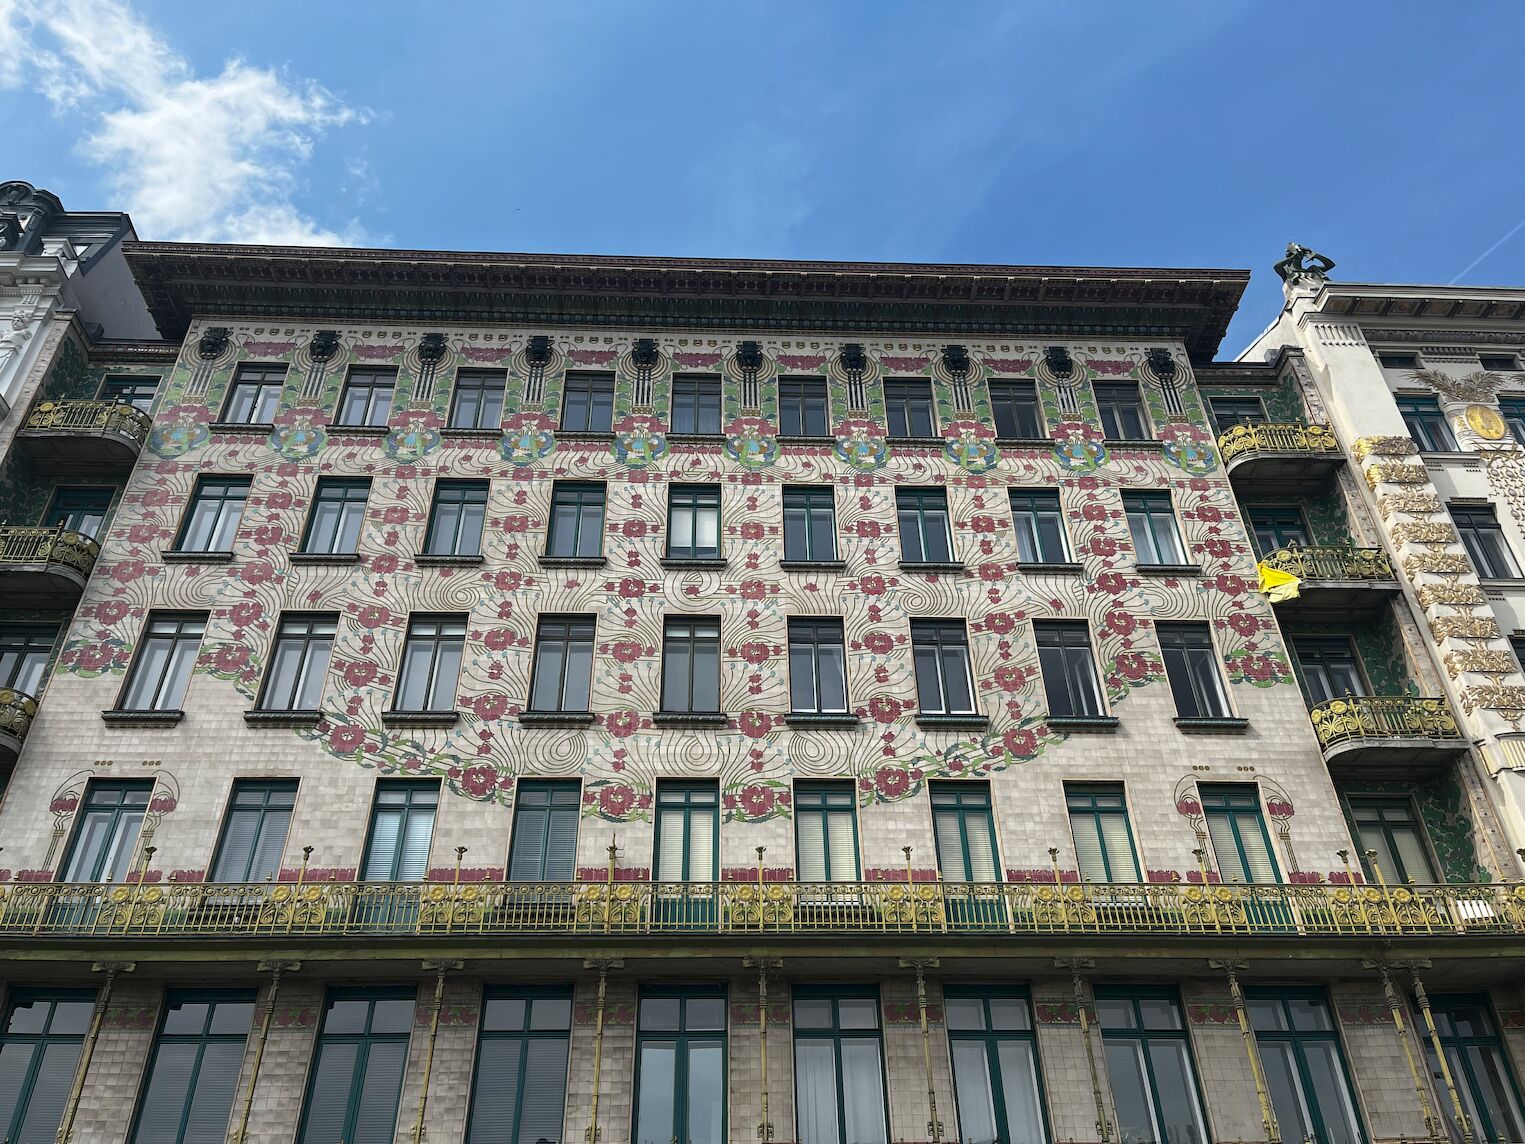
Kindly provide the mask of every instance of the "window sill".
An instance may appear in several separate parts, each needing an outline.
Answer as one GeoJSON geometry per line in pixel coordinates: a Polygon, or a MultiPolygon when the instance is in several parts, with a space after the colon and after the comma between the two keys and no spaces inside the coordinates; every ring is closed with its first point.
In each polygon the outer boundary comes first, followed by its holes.
{"type": "Polygon", "coordinates": [[[607,559],[602,556],[583,557],[579,556],[540,556],[537,561],[541,567],[554,569],[567,568],[601,568],[607,566],[607,559]]]}
{"type": "Polygon", "coordinates": [[[901,570],[929,574],[963,574],[966,570],[965,564],[960,561],[914,561],[900,560],[897,565],[901,570]]]}
{"type": "Polygon", "coordinates": [[[1153,450],[1162,450],[1164,442],[1155,438],[1123,438],[1119,439],[1103,438],[1103,444],[1111,448],[1137,448],[1153,450]]]}
{"type": "Polygon", "coordinates": [[[932,729],[947,728],[985,728],[990,723],[987,717],[978,713],[923,713],[916,716],[916,722],[919,727],[932,729]]]}
{"type": "Polygon", "coordinates": [[[180,550],[161,551],[160,558],[163,563],[202,564],[226,564],[234,561],[234,553],[230,550],[210,550],[202,551],[180,550]]]}
{"type": "Polygon", "coordinates": [[[997,437],[994,442],[998,447],[1017,448],[1050,448],[1055,444],[1054,439],[1050,437],[1027,437],[1011,438],[997,437]]]}
{"type": "Polygon", "coordinates": [[[1500,591],[1519,590],[1525,589],[1525,577],[1506,577],[1504,578],[1480,578],[1480,586],[1486,589],[1491,589],[1500,591]]]}
{"type": "Polygon", "coordinates": [[[1434,450],[1434,451],[1419,449],[1417,455],[1427,462],[1432,461],[1438,462],[1455,461],[1471,461],[1480,459],[1475,452],[1460,450],[1434,450]]]}
{"type": "Polygon", "coordinates": [[[678,570],[688,569],[699,570],[724,570],[728,565],[728,560],[724,558],[705,558],[661,557],[660,561],[661,567],[678,570]]]}
{"type": "Polygon", "coordinates": [[[1047,717],[1046,723],[1050,730],[1065,731],[1077,731],[1114,732],[1120,725],[1120,718],[1113,716],[1077,716],[1047,717]]]}
{"type": "Polygon", "coordinates": [[[783,717],[783,721],[789,726],[807,728],[854,728],[860,725],[861,721],[858,717],[850,713],[829,713],[791,712],[783,717]]]}
{"type": "Polygon", "coordinates": [[[593,712],[523,711],[517,717],[519,722],[526,727],[580,727],[592,725],[597,719],[593,712]]]}
{"type": "Polygon", "coordinates": [[[433,727],[452,727],[459,721],[459,712],[455,710],[437,711],[412,711],[390,710],[381,713],[381,719],[384,724],[398,726],[433,727]]]}
{"type": "Polygon", "coordinates": [[[572,442],[583,441],[612,443],[614,439],[614,432],[609,431],[567,430],[558,428],[554,431],[558,439],[572,442]]]}
{"type": "Polygon", "coordinates": [[[380,426],[340,424],[331,424],[324,427],[330,435],[359,437],[364,438],[384,438],[390,431],[389,427],[385,425],[380,426]]]}
{"type": "Polygon", "coordinates": [[[270,422],[250,422],[246,423],[230,422],[213,422],[206,428],[213,433],[233,433],[268,434],[274,430],[274,424],[270,422]]]}
{"type": "Polygon", "coordinates": [[[288,553],[288,563],[299,565],[347,565],[359,563],[360,559],[358,552],[346,553],[335,553],[303,552],[299,551],[288,553]]]}
{"type": "Polygon", "coordinates": [[[1025,575],[1059,574],[1068,575],[1077,575],[1083,573],[1083,565],[1078,562],[1018,562],[1016,567],[1019,573],[1025,575]]]}
{"type": "Polygon", "coordinates": [[[446,440],[455,439],[496,440],[504,434],[500,425],[493,427],[450,427],[441,430],[441,437],[446,440]]]}
{"type": "Polygon", "coordinates": [[[840,572],[846,570],[846,562],[842,560],[781,560],[779,566],[781,570],[795,572],[840,572]]]}
{"type": "Polygon", "coordinates": [[[651,714],[652,723],[657,726],[708,728],[726,727],[729,723],[729,716],[723,712],[706,713],[684,712],[659,712],[651,714]]]}
{"type": "Polygon", "coordinates": [[[324,718],[325,713],[319,709],[269,709],[257,708],[244,711],[244,719],[247,724],[282,727],[303,726],[314,724],[324,718]]]}
{"type": "Polygon", "coordinates": [[[832,435],[780,435],[775,438],[780,445],[800,445],[831,446],[835,444],[836,438],[832,435]]]}
{"type": "Polygon", "coordinates": [[[943,437],[937,436],[915,437],[898,437],[886,436],[885,441],[886,445],[897,446],[943,447],[946,443],[943,437]]]}
{"type": "Polygon", "coordinates": [[[720,445],[726,441],[725,433],[687,433],[669,432],[664,435],[670,444],[697,444],[720,445]]]}
{"type": "Polygon", "coordinates": [[[184,717],[184,711],[179,709],[149,710],[118,709],[104,709],[101,713],[103,721],[108,725],[117,726],[172,726],[182,721],[184,717]]]}
{"type": "Polygon", "coordinates": [[[1213,732],[1242,732],[1248,729],[1249,719],[1240,717],[1176,717],[1174,723],[1180,731],[1190,733],[1213,732]]]}
{"type": "Polygon", "coordinates": [[[415,564],[420,567],[449,567],[481,565],[485,558],[480,554],[417,554],[414,558],[415,564]]]}
{"type": "Polygon", "coordinates": [[[1201,564],[1151,564],[1141,563],[1135,566],[1137,571],[1140,575],[1154,576],[1200,576],[1202,572],[1201,564]]]}

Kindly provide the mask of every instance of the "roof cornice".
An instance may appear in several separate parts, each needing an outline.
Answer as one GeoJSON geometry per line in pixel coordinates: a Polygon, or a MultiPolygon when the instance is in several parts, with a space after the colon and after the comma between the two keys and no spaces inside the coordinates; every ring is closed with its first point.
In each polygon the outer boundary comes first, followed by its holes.
{"type": "Polygon", "coordinates": [[[1408,322],[1421,321],[1441,323],[1461,321],[1491,323],[1525,321],[1525,289],[1502,287],[1378,284],[1337,282],[1323,284],[1314,299],[1313,312],[1321,316],[1339,317],[1361,322],[1408,322]]]}

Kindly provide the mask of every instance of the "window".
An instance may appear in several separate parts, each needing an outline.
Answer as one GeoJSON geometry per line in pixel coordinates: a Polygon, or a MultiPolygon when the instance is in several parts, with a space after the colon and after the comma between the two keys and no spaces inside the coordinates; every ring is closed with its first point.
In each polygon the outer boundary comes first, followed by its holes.
{"type": "Polygon", "coordinates": [[[394,1144],[402,1083],[417,996],[412,988],[331,988],[316,1043],[298,1144],[394,1144]]]}
{"type": "Polygon", "coordinates": [[[362,881],[403,882],[420,882],[425,880],[439,790],[436,781],[379,780],[376,785],[361,877],[362,881]]]}
{"type": "Polygon", "coordinates": [[[568,373],[565,383],[560,427],[563,431],[608,433],[612,431],[614,380],[613,374],[599,373],[568,373]]]}
{"type": "Polygon", "coordinates": [[[449,419],[449,429],[498,429],[502,422],[506,376],[503,371],[475,370],[461,370],[457,372],[449,419]]]}
{"type": "Polygon", "coordinates": [[[254,990],[171,990],[166,995],[163,1014],[148,1067],[146,1087],[137,1110],[132,1141],[136,1144],[203,1144],[226,1139],[256,1000],[254,990]]]}
{"type": "Polygon", "coordinates": [[[1082,621],[1035,621],[1034,629],[1050,718],[1096,717],[1104,714],[1087,624],[1082,621]]]}
{"type": "Polygon", "coordinates": [[[1450,504],[1449,511],[1463,545],[1483,580],[1520,578],[1520,570],[1491,505],[1464,505],[1450,504]]]}
{"type": "Polygon", "coordinates": [[[120,703],[121,709],[131,711],[175,711],[179,709],[205,632],[206,614],[150,613],[120,703]]]}
{"type": "Polygon", "coordinates": [[[601,551],[606,492],[602,484],[567,482],[556,482],[553,487],[551,513],[547,539],[547,556],[559,558],[599,558],[601,551]]]}
{"type": "Polygon", "coordinates": [[[1346,802],[1358,841],[1362,864],[1369,879],[1375,880],[1376,872],[1372,868],[1373,861],[1380,868],[1383,879],[1390,884],[1436,884],[1444,880],[1437,875],[1423,825],[1409,795],[1348,794],[1346,802]],[[1375,859],[1367,858],[1367,851],[1375,851],[1375,859]]]}
{"type": "Polygon", "coordinates": [[[338,620],[336,614],[295,614],[281,617],[258,709],[265,711],[314,712],[319,710],[338,620]]]}
{"type": "Polygon", "coordinates": [[[1500,411],[1512,436],[1517,443],[1525,444],[1525,398],[1517,397],[1500,397],[1499,402],[1500,411]]]}
{"type": "MultiPolygon", "coordinates": [[[[1432,1014],[1450,1070],[1463,1102],[1475,1141],[1525,1141],[1525,1118],[1522,1114],[1517,1084],[1486,996],[1435,995],[1431,998],[1432,1014]]],[[[1444,1093],[1446,1087],[1430,1038],[1423,1038],[1429,1068],[1436,1092],[1444,1093]]],[[[1450,1101],[1442,1098],[1438,1103],[1444,1111],[1453,1141],[1465,1138],[1454,1122],[1455,1114],[1450,1101]]]]}
{"type": "Polygon", "coordinates": [[[508,877],[513,881],[546,882],[571,882],[576,876],[576,844],[580,806],[580,784],[576,781],[524,781],[519,782],[516,793],[508,877]]]}
{"type": "Polygon", "coordinates": [[[233,424],[268,424],[274,421],[288,370],[285,365],[243,365],[236,372],[225,403],[221,421],[233,424]]]}
{"type": "Polygon", "coordinates": [[[90,989],[45,990],[13,987],[8,990],[3,1029],[0,1038],[0,1138],[16,1144],[52,1144],[60,1126],[95,1005],[95,991],[90,989]]]}
{"type": "Polygon", "coordinates": [[[719,377],[677,375],[672,379],[671,400],[671,431],[676,434],[706,434],[715,435],[721,433],[721,386],[719,377]]]}
{"type": "Polygon", "coordinates": [[[11,689],[35,697],[39,692],[58,632],[55,627],[24,625],[0,625],[0,687],[11,689]]]}
{"type": "Polygon", "coordinates": [[[1095,384],[1094,390],[1103,431],[1105,438],[1112,441],[1144,440],[1149,438],[1148,428],[1138,387],[1133,384],[1095,384]]]}
{"type": "Polygon", "coordinates": [[[1065,563],[1070,559],[1063,516],[1057,491],[1012,489],[1009,495],[1020,563],[1053,564],[1065,563]]]}
{"type": "Polygon", "coordinates": [[[911,625],[914,664],[920,710],[923,715],[975,714],[973,681],[965,625],[962,620],[912,620],[911,625]]]}
{"type": "Polygon", "coordinates": [[[710,882],[717,880],[719,793],[715,782],[680,782],[658,781],[656,795],[656,868],[653,880],[660,882],[710,882]]]}
{"type": "Polygon", "coordinates": [[[466,1144],[562,1144],[572,1016],[572,991],[566,987],[516,988],[488,985],[484,991],[466,1144]]]}
{"type": "Polygon", "coordinates": [[[989,385],[990,400],[997,438],[1010,439],[1035,439],[1045,436],[1035,384],[1028,382],[1004,381],[991,381],[989,385]]]}
{"type": "Polygon", "coordinates": [[[63,528],[94,539],[99,535],[111,505],[113,493],[112,489],[80,488],[58,488],[41,526],[48,528],[63,528]]]}
{"type": "Polygon", "coordinates": [[[1479,361],[1482,369],[1495,372],[1516,372],[1520,370],[1519,359],[1514,354],[1479,354],[1479,361]]]}
{"type": "Polygon", "coordinates": [[[711,713],[719,711],[720,648],[718,619],[697,617],[668,618],[664,627],[662,677],[662,711],[674,713],[711,713]]]}
{"type": "Polygon", "coordinates": [[[1247,508],[1248,525],[1258,553],[1263,557],[1275,551],[1293,546],[1305,546],[1309,544],[1309,534],[1301,509],[1294,505],[1252,505],[1247,508]]]}
{"type": "Polygon", "coordinates": [[[810,487],[790,486],[783,489],[784,559],[791,561],[831,561],[836,558],[835,537],[834,491],[829,487],[810,487]]]}
{"type": "Polygon", "coordinates": [[[396,371],[388,369],[351,369],[340,399],[339,415],[334,424],[344,426],[385,427],[390,413],[396,384],[396,371]]]}
{"type": "Polygon", "coordinates": [[[1231,716],[1219,669],[1217,655],[1207,623],[1195,622],[1158,622],[1157,631],[1165,667],[1178,715],[1185,719],[1222,719],[1231,716]]]}
{"type": "Polygon", "coordinates": [[[250,489],[250,477],[204,477],[197,480],[176,544],[176,550],[182,552],[218,552],[231,551],[250,489]]]}
{"type": "Polygon", "coordinates": [[[827,386],[824,380],[809,378],[783,378],[778,382],[779,402],[779,431],[782,436],[802,436],[823,437],[829,435],[827,386]]]}
{"type": "Polygon", "coordinates": [[[1014,1144],[1043,1144],[1047,1139],[1035,1033],[1029,999],[1024,989],[947,986],[944,990],[944,1008],[952,1062],[959,1128],[962,1141],[999,1141],[1014,1144]]]}
{"type": "Polygon", "coordinates": [[[685,989],[642,988],[637,1021],[636,1101],[634,1141],[678,1141],[682,1144],[725,1144],[728,1138],[726,1127],[726,993],[723,986],[691,986],[685,989]]]}
{"type": "Polygon", "coordinates": [[[303,553],[322,554],[353,554],[356,550],[370,489],[370,480],[325,479],[320,478],[317,482],[302,549],[303,553]]]}
{"type": "Polygon", "coordinates": [[[932,438],[936,430],[931,384],[925,381],[905,380],[887,380],[883,384],[889,438],[932,438]]]}
{"type": "Polygon", "coordinates": [[[437,617],[415,617],[410,623],[404,647],[395,700],[395,710],[407,712],[446,712],[455,710],[454,694],[463,652],[467,625],[464,618],[441,616],[437,617]]]}
{"type": "Polygon", "coordinates": [[[800,782],[795,783],[793,792],[796,829],[796,876],[799,882],[854,882],[860,878],[856,824],[856,793],[852,781],[800,782]]]}
{"type": "Polygon", "coordinates": [[[901,539],[901,561],[909,563],[946,563],[952,559],[950,524],[946,493],[941,490],[919,489],[900,489],[896,492],[898,523],[901,539]]]}
{"type": "Polygon", "coordinates": [[[671,487],[669,494],[669,528],[667,557],[677,559],[719,559],[720,497],[719,487],[711,485],[680,485],[671,487]]]}
{"type": "Polygon", "coordinates": [[[1244,397],[1236,398],[1214,397],[1208,401],[1216,428],[1220,434],[1237,425],[1254,425],[1266,423],[1266,416],[1263,404],[1259,397],[1244,397]]]}
{"type": "Polygon", "coordinates": [[[824,990],[797,985],[792,989],[797,1127],[799,1144],[838,1144],[839,1140],[860,1144],[885,1144],[889,1141],[878,995],[874,988],[824,990]]]}
{"type": "Polygon", "coordinates": [[[791,708],[794,713],[819,714],[845,714],[847,710],[845,686],[845,643],[842,620],[833,618],[812,618],[797,617],[789,619],[789,657],[791,708]]]}
{"type": "Polygon", "coordinates": [[[536,712],[585,712],[589,710],[596,618],[589,616],[542,616],[538,622],[530,697],[530,710],[536,712]]]}
{"type": "Polygon", "coordinates": [[[480,556],[490,482],[474,480],[439,480],[435,486],[425,553],[431,556],[480,556]]]}
{"type": "Polygon", "coordinates": [[[1517,662],[1520,665],[1522,673],[1525,673],[1525,636],[1516,634],[1509,637],[1509,641],[1517,662]]]}
{"type": "Polygon", "coordinates": [[[1432,397],[1401,397],[1397,397],[1397,406],[1409,433],[1421,452],[1436,452],[1455,451],[1457,447],[1451,428],[1436,399],[1432,397]]]}
{"type": "Polygon", "coordinates": [[[1245,990],[1250,1019],[1277,1121],[1284,1140],[1312,1140],[1324,1144],[1361,1144],[1363,1138],[1348,1078],[1348,1073],[1328,1001],[1322,990],[1254,987],[1245,990]]]}
{"type": "Polygon", "coordinates": [[[932,810],[935,840],[941,877],[945,882],[992,883],[1000,881],[989,783],[972,781],[944,782],[930,783],[932,810]]]}
{"type": "Polygon", "coordinates": [[[148,413],[152,405],[160,379],[155,377],[133,377],[113,376],[105,379],[101,389],[100,399],[130,405],[141,412],[148,413]]]}
{"type": "Polygon", "coordinates": [[[1122,498],[1138,565],[1180,565],[1186,561],[1180,539],[1170,493],[1125,491],[1122,498]]]}
{"type": "Polygon", "coordinates": [[[1123,784],[1066,784],[1065,790],[1070,826],[1076,853],[1079,875],[1083,881],[1101,883],[1142,881],[1129,819],[1123,784]]]}
{"type": "Polygon", "coordinates": [[[1202,806],[1218,872],[1225,883],[1276,883],[1279,878],[1270,840],[1261,812],[1258,786],[1251,784],[1199,784],[1202,806]]]}
{"type": "Polygon", "coordinates": [[[1101,1027],[1105,1059],[1121,1138],[1139,1144],[1197,1144],[1208,1139],[1200,1106],[1193,1063],[1179,1002],[1173,990],[1098,986],[1094,988],[1098,1021],[1101,1027]]]}
{"type": "Polygon", "coordinates": [[[1359,661],[1349,638],[1345,636],[1318,637],[1294,634],[1290,637],[1296,665],[1308,702],[1315,705],[1348,695],[1365,696],[1368,692],[1359,661]]]}
{"type": "Polygon", "coordinates": [[[105,883],[122,881],[135,864],[136,844],[154,785],[153,780],[105,780],[91,782],[76,815],[72,843],[63,867],[62,881],[68,883],[105,883]]]}
{"type": "Polygon", "coordinates": [[[255,884],[277,879],[298,787],[297,780],[235,780],[210,880],[219,883],[255,884]]]}
{"type": "Polygon", "coordinates": [[[1383,368],[1396,369],[1418,369],[1420,364],[1417,353],[1388,351],[1378,353],[1377,356],[1380,364],[1383,368]]]}

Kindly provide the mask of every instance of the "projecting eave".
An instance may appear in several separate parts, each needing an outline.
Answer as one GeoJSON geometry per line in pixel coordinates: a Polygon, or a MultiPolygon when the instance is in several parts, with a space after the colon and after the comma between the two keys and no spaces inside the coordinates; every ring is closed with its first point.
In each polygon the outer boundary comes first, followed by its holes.
{"type": "Polygon", "coordinates": [[[823,334],[973,337],[1106,336],[1183,341],[1194,360],[1212,360],[1250,276],[1245,270],[768,261],[245,246],[131,242],[123,249],[162,335],[178,340],[195,317],[276,317],[353,322],[365,320],[453,323],[509,322],[550,327],[571,325],[810,332],[823,334]]]}
{"type": "Polygon", "coordinates": [[[1315,307],[1319,315],[1347,317],[1357,321],[1418,321],[1442,323],[1457,322],[1492,324],[1525,323],[1525,290],[1518,287],[1437,286],[1347,283],[1325,283],[1316,296],[1315,307]]]}

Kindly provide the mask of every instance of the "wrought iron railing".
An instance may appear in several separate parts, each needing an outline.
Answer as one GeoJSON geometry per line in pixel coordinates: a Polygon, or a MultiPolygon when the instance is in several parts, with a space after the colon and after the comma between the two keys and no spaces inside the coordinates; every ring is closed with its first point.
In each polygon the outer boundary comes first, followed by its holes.
{"type": "Polygon", "coordinates": [[[1292,885],[1147,884],[777,883],[381,883],[319,882],[247,885],[18,883],[0,886],[0,935],[12,940],[30,938],[167,938],[249,939],[474,936],[564,937],[884,934],[1310,936],[1525,935],[1525,884],[1412,886],[1302,884],[1292,885]]]}
{"type": "Polygon", "coordinates": [[[1233,426],[1218,436],[1218,447],[1225,463],[1243,455],[1256,452],[1318,454],[1340,453],[1340,447],[1337,438],[1327,426],[1316,424],[1290,423],[1265,423],[1233,426]]]}
{"type": "Polygon", "coordinates": [[[89,574],[99,553],[99,544],[95,539],[73,530],[59,527],[2,526],[0,530],[0,565],[54,563],[66,565],[85,575],[89,574]]]}
{"type": "Polygon", "coordinates": [[[1444,698],[1397,696],[1363,696],[1347,695],[1315,705],[1309,713],[1321,746],[1328,747],[1351,741],[1367,739],[1459,739],[1460,732],[1455,718],[1444,698]]]}
{"type": "Polygon", "coordinates": [[[32,411],[24,427],[28,430],[67,431],[104,431],[117,433],[135,439],[140,446],[146,440],[152,425],[152,418],[133,406],[118,401],[102,400],[91,401],[69,400],[54,402],[43,402],[32,411]]]}
{"type": "Polygon", "coordinates": [[[19,741],[24,740],[38,709],[38,701],[32,696],[24,692],[8,688],[0,688],[0,733],[7,733],[19,741]]]}
{"type": "Polygon", "coordinates": [[[1384,549],[1345,545],[1339,546],[1303,546],[1294,545],[1271,552],[1261,562],[1265,566],[1292,574],[1305,581],[1330,580],[1356,580],[1389,581],[1396,578],[1389,558],[1384,549]]]}

